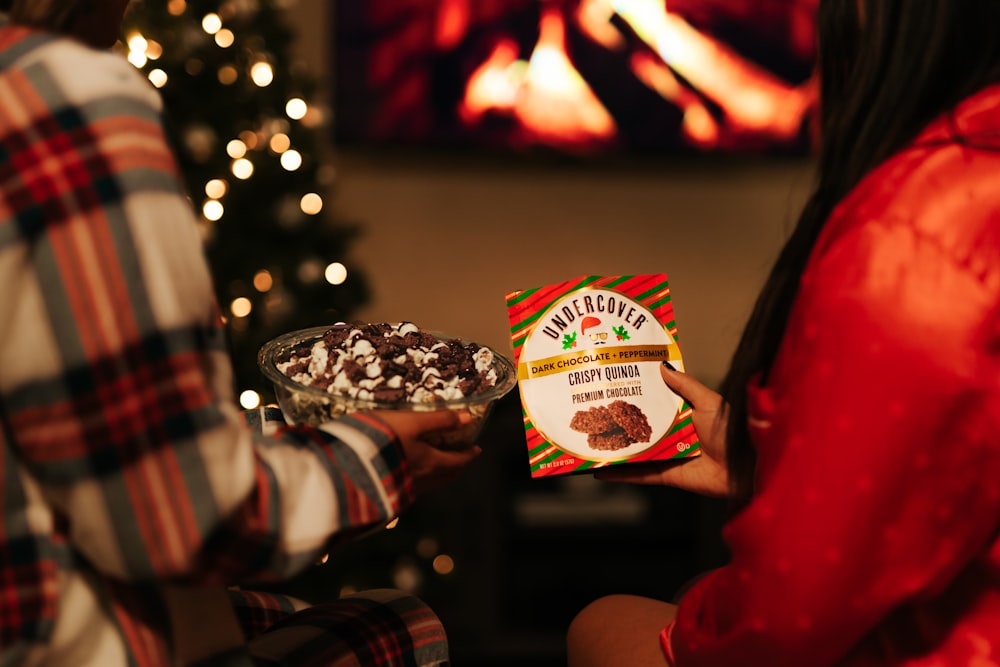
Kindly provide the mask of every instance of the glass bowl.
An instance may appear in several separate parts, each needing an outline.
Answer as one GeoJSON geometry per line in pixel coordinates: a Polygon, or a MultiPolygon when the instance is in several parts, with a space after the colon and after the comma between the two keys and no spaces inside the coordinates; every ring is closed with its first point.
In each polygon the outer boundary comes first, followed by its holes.
{"type": "MultiPolygon", "coordinates": [[[[288,359],[293,351],[310,347],[333,328],[352,328],[352,325],[333,325],[308,328],[284,334],[264,344],[258,353],[258,365],[264,376],[272,383],[277,401],[288,423],[316,426],[353,412],[366,410],[419,411],[431,411],[443,409],[466,410],[473,416],[471,422],[455,429],[428,435],[435,445],[443,447],[463,446],[476,440],[496,401],[508,393],[517,384],[516,371],[511,360],[486,345],[493,355],[493,368],[497,376],[495,385],[486,390],[457,399],[443,400],[382,402],[354,397],[303,384],[292,379],[278,368],[278,363],[288,359]]],[[[435,331],[420,330],[442,341],[458,341],[469,345],[465,339],[435,331]]]]}

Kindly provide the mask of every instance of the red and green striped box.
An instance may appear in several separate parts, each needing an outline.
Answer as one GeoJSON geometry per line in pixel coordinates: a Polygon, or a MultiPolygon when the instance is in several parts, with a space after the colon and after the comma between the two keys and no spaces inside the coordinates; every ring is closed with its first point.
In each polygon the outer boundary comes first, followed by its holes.
{"type": "Polygon", "coordinates": [[[583,472],[604,466],[644,461],[688,458],[701,453],[691,420],[691,407],[665,385],[659,371],[660,362],[668,361],[679,370],[684,370],[666,274],[609,276],[583,276],[562,283],[511,292],[506,297],[532,478],[583,472]]]}

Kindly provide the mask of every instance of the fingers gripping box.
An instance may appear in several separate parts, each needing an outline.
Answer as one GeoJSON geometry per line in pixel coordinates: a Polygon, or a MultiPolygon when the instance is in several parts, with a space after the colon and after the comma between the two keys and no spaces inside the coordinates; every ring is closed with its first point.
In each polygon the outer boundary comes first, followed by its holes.
{"type": "Polygon", "coordinates": [[[660,374],[660,363],[667,360],[680,371],[683,367],[666,274],[620,276],[583,276],[563,283],[512,292],[506,296],[532,478],[583,472],[604,466],[636,462],[687,458],[700,453],[691,418],[691,407],[666,386],[660,374]]]}

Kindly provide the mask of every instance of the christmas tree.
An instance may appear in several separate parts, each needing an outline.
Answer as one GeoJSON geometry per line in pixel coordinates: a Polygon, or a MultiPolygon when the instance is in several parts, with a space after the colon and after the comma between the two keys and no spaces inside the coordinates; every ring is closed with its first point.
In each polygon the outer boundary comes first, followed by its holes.
{"type": "Polygon", "coordinates": [[[294,34],[285,22],[288,0],[136,0],[125,20],[122,48],[131,63],[144,72],[163,97],[169,130],[194,208],[200,212],[206,251],[221,307],[226,316],[238,390],[245,407],[254,407],[259,397],[268,402],[274,396],[256,365],[257,350],[269,339],[291,330],[349,320],[351,313],[369,298],[364,276],[345,262],[347,247],[358,231],[358,225],[335,219],[327,199],[336,175],[325,151],[328,114],[313,100],[318,86],[307,69],[294,61],[291,49],[294,34]]]}
{"type": "MultiPolygon", "coordinates": [[[[333,190],[334,172],[329,159],[327,113],[313,101],[321,87],[291,55],[294,33],[285,20],[290,0],[134,0],[125,21],[121,50],[133,65],[142,70],[162,95],[168,126],[194,208],[200,213],[206,251],[230,337],[238,390],[256,392],[242,398],[245,407],[252,407],[257,396],[269,402],[274,395],[256,365],[257,351],[264,342],[289,330],[344,321],[369,298],[365,276],[344,261],[346,248],[358,231],[358,225],[335,219],[324,194],[333,190]]],[[[397,526],[340,549],[325,567],[308,568],[297,580],[273,586],[313,601],[336,596],[342,591],[391,586],[417,591],[433,584],[446,589],[451,557],[440,552],[429,506],[417,508],[397,526]]]]}

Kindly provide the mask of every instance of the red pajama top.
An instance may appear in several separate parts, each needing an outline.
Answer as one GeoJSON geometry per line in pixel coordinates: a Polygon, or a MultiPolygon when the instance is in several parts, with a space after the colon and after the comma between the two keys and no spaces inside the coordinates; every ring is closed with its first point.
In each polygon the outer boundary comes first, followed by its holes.
{"type": "Polygon", "coordinates": [[[759,458],[756,492],[751,504],[729,522],[723,533],[732,553],[730,564],[700,581],[681,599],[675,623],[660,636],[676,667],[824,667],[828,666],[995,667],[1000,659],[1000,86],[985,90],[963,103],[953,118],[933,123],[914,143],[868,176],[830,217],[807,266],[784,339],[766,386],[751,386],[750,425],[759,458]],[[955,142],[954,129],[966,140],[955,142]]]}

